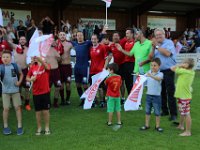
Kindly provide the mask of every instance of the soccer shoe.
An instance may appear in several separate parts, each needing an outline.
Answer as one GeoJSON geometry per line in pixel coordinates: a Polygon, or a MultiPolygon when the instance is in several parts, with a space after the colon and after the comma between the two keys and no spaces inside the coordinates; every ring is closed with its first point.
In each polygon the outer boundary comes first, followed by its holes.
{"type": "Polygon", "coordinates": [[[3,134],[6,135],[10,135],[12,133],[9,127],[5,128],[3,128],[3,134]]]}
{"type": "Polygon", "coordinates": [[[31,107],[29,103],[28,105],[25,106],[25,108],[27,111],[31,111],[31,107]]]}
{"type": "Polygon", "coordinates": [[[22,128],[17,128],[17,135],[21,135],[24,134],[23,128],[21,127],[22,128]]]}
{"type": "Polygon", "coordinates": [[[159,132],[163,132],[163,129],[159,127],[156,128],[155,126],[155,130],[159,132]]]}

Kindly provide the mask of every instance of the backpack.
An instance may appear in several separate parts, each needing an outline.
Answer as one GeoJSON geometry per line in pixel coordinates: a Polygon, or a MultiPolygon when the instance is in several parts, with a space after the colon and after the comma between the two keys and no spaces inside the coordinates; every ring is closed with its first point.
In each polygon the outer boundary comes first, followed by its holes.
{"type": "MultiPolygon", "coordinates": [[[[6,65],[2,64],[0,66],[0,73],[1,81],[3,81],[5,73],[5,66],[6,65]]],[[[17,75],[18,81],[19,79],[19,71],[18,67],[16,63],[10,63],[13,65],[14,69],[14,70],[17,75]]]]}

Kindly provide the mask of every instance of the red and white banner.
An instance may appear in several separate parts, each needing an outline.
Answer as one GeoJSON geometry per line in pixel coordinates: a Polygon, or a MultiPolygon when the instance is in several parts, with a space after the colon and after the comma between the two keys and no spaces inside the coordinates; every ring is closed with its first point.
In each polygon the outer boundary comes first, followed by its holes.
{"type": "Polygon", "coordinates": [[[138,110],[139,106],[141,103],[142,96],[143,92],[143,83],[148,79],[143,75],[139,75],[136,80],[135,84],[134,84],[130,94],[129,95],[124,105],[124,107],[125,111],[136,110],[138,110]]]}
{"type": "Polygon", "coordinates": [[[27,64],[31,63],[31,57],[38,56],[45,58],[47,53],[48,53],[49,50],[53,41],[53,36],[52,34],[48,35],[39,36],[38,30],[36,29],[32,37],[31,38],[29,45],[29,47],[27,55],[27,64]]]}
{"type": "Polygon", "coordinates": [[[96,80],[83,94],[81,97],[81,99],[85,98],[85,102],[83,108],[84,109],[91,109],[92,105],[93,102],[97,93],[99,86],[104,79],[109,75],[109,72],[107,70],[103,70],[103,71],[96,75],[94,76],[99,77],[93,80],[96,80]]]}
{"type": "Polygon", "coordinates": [[[106,3],[106,7],[110,7],[112,0],[101,0],[104,1],[106,3]]]}

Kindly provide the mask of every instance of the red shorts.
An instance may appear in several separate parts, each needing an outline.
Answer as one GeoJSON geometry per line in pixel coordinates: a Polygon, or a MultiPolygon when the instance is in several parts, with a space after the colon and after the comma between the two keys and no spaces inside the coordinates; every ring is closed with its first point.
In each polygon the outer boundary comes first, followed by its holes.
{"type": "Polygon", "coordinates": [[[64,82],[69,83],[71,82],[72,71],[72,67],[71,64],[63,65],[62,63],[59,67],[60,71],[61,81],[63,84],[64,82]]]}
{"type": "Polygon", "coordinates": [[[22,69],[22,72],[24,76],[22,82],[21,86],[24,88],[29,88],[31,86],[27,84],[26,77],[28,73],[28,68],[24,68],[26,69],[22,69]]]}
{"type": "Polygon", "coordinates": [[[178,99],[178,106],[180,114],[185,116],[186,115],[190,114],[190,105],[191,99],[178,99]]]}
{"type": "Polygon", "coordinates": [[[61,85],[60,72],[58,68],[56,69],[51,69],[50,71],[50,75],[49,79],[50,87],[51,87],[53,83],[55,87],[60,87],[61,85]]]}

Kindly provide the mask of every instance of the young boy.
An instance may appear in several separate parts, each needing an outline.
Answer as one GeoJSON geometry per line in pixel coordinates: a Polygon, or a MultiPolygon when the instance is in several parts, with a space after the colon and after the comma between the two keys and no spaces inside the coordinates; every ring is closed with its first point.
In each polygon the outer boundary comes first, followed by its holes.
{"type": "Polygon", "coordinates": [[[18,64],[13,64],[11,63],[12,55],[10,51],[5,50],[2,54],[2,60],[3,64],[0,67],[1,81],[2,87],[2,91],[3,109],[3,122],[4,124],[3,129],[3,133],[4,135],[8,135],[12,133],[11,130],[8,125],[8,118],[9,110],[11,103],[11,98],[16,111],[17,120],[18,122],[17,135],[22,135],[23,133],[22,122],[22,118],[21,105],[22,105],[19,91],[19,87],[22,82],[23,78],[23,74],[21,70],[17,65],[18,64]]]}
{"type": "Polygon", "coordinates": [[[49,79],[50,69],[50,65],[46,63],[39,57],[34,57],[32,61],[33,64],[31,65],[28,73],[26,79],[29,82],[33,82],[33,99],[36,113],[37,127],[36,135],[41,135],[42,131],[41,121],[41,117],[45,118],[44,119],[45,125],[45,135],[49,135],[50,134],[49,125],[49,121],[50,115],[49,111],[50,107],[50,94],[49,79]]]}
{"type": "Polygon", "coordinates": [[[116,73],[118,70],[118,65],[115,63],[113,63],[108,65],[108,71],[111,73],[105,81],[106,86],[107,84],[107,94],[108,98],[107,103],[107,112],[109,113],[108,118],[108,120],[107,125],[110,126],[112,125],[112,122],[113,112],[116,112],[117,114],[117,125],[122,125],[121,119],[121,115],[120,113],[121,109],[120,98],[120,89],[122,82],[121,76],[117,75],[116,73]]]}
{"type": "Polygon", "coordinates": [[[190,106],[190,102],[192,98],[191,87],[192,84],[194,79],[195,73],[195,72],[196,71],[192,70],[194,66],[194,60],[189,58],[190,59],[186,59],[183,63],[178,66],[175,66],[170,69],[176,73],[178,77],[176,87],[175,96],[178,100],[178,104],[180,115],[180,122],[178,127],[177,128],[181,130],[184,130],[184,121],[186,121],[186,128],[185,132],[181,133],[180,136],[191,136],[191,125],[190,106]]]}
{"type": "Polygon", "coordinates": [[[163,72],[162,74],[159,70],[161,63],[160,59],[158,58],[156,58],[152,60],[151,65],[151,69],[147,74],[147,88],[146,105],[146,111],[145,122],[145,126],[143,126],[139,129],[142,130],[146,130],[150,128],[149,122],[150,122],[151,109],[152,107],[154,108],[154,112],[156,117],[156,128],[155,126],[156,131],[161,132],[163,132],[163,130],[160,126],[160,118],[161,112],[160,114],[161,106],[161,84],[163,77],[163,72]]]}

